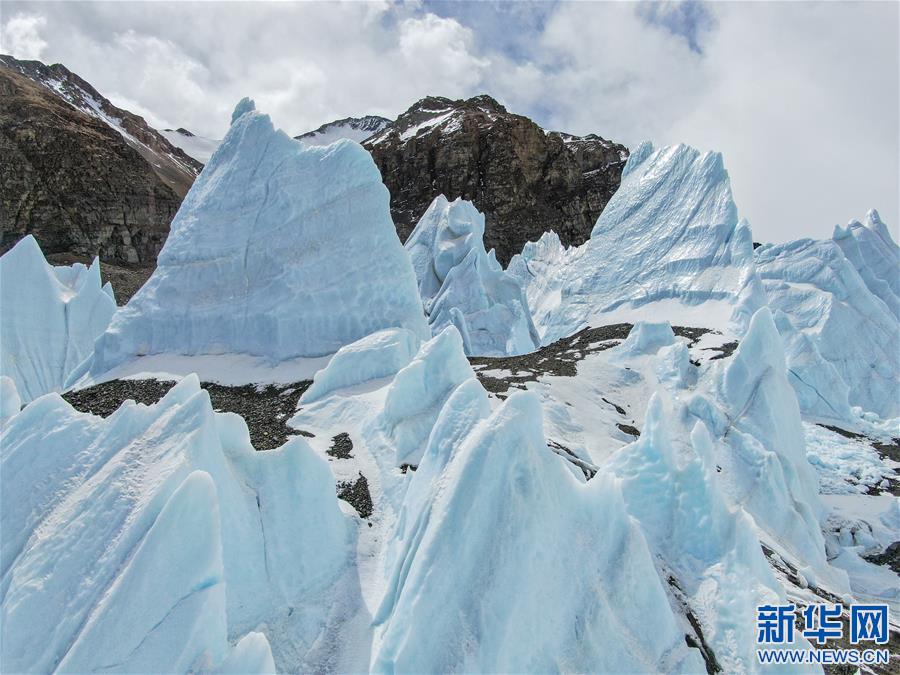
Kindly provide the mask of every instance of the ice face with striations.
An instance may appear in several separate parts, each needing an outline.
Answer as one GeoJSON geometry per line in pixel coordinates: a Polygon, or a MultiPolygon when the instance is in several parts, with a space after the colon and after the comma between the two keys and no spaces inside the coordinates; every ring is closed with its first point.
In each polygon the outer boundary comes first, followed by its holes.
{"type": "Polygon", "coordinates": [[[230,130],[189,192],[177,214],[153,276],[117,315],[99,342],[91,372],[97,375],[135,356],[164,353],[195,354],[244,353],[280,361],[294,357],[324,355],[382,328],[407,328],[423,338],[429,336],[412,268],[395,232],[389,210],[389,196],[372,158],[361,146],[346,140],[324,147],[305,147],[274,127],[268,116],[256,112],[251,101],[245,99],[236,108],[230,130]]]}
{"type": "Polygon", "coordinates": [[[703,672],[704,666],[697,651],[686,648],[683,633],[670,607],[643,535],[627,514],[620,492],[609,477],[598,477],[586,484],[578,480],[547,447],[542,433],[540,401],[533,393],[515,392],[487,420],[474,424],[488,413],[477,393],[460,387],[443,410],[434,430],[454,442],[437,444],[437,432],[409,486],[391,556],[393,562],[383,600],[375,618],[377,629],[371,669],[375,672],[703,672]]]}
{"type": "Polygon", "coordinates": [[[787,344],[789,375],[804,411],[821,417],[842,419],[849,417],[848,406],[857,406],[886,418],[900,416],[897,388],[900,378],[900,336],[897,325],[898,248],[875,212],[870,212],[866,226],[853,222],[846,228],[837,228],[833,240],[802,239],[782,244],[760,246],[755,253],[757,272],[765,288],[769,305],[775,312],[779,328],[787,344]]]}
{"type": "Polygon", "coordinates": [[[420,291],[433,333],[437,334],[448,325],[455,325],[462,335],[467,355],[516,355],[532,351],[540,344],[522,288],[516,279],[503,271],[496,259],[483,248],[484,216],[469,202],[459,198],[451,203],[441,194],[432,202],[405,244],[415,270],[420,291]]]}
{"type": "Polygon", "coordinates": [[[689,309],[704,304],[699,318],[707,321],[719,314],[719,325],[733,321],[744,327],[754,311],[765,304],[763,292],[753,273],[752,239],[748,224],[738,219],[727,174],[720,153],[701,153],[683,144],[657,149],[645,142],[628,158],[620,186],[596,222],[589,240],[582,246],[564,251],[548,237],[537,246],[529,247],[508,266],[524,286],[544,345],[571,334],[584,326],[611,323],[610,313],[627,316],[642,308],[656,314],[658,319],[684,320],[689,309]]]}
{"type": "Polygon", "coordinates": [[[277,450],[257,453],[250,444],[247,427],[238,415],[214,413],[208,395],[190,375],[152,407],[128,402],[106,420],[74,410],[56,394],[41,398],[11,419],[2,431],[2,529],[2,671],[7,672],[93,671],[184,672],[220,668],[231,672],[274,671],[269,642],[291,653],[293,667],[300,667],[327,624],[334,599],[333,586],[349,563],[353,539],[347,519],[339,509],[330,470],[299,436],[277,450]]]}
{"type": "Polygon", "coordinates": [[[900,250],[876,210],[872,209],[867,213],[864,224],[854,220],[845,228],[835,227],[833,239],[859,274],[871,292],[884,302],[895,317],[900,319],[900,254],[900,250]]]}
{"type": "Polygon", "coordinates": [[[60,390],[69,374],[92,353],[95,340],[106,328],[116,309],[111,287],[101,283],[99,260],[95,259],[90,267],[77,263],[71,266],[54,267],[47,263],[34,237],[28,234],[0,259],[0,375],[11,377],[22,400],[26,403],[46,393],[60,390]]]}

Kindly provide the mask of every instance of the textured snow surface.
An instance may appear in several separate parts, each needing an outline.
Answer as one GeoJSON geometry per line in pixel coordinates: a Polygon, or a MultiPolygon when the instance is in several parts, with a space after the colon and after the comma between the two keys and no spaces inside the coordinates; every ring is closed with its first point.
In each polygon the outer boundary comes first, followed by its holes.
{"type": "Polygon", "coordinates": [[[94,340],[105,330],[116,309],[111,287],[101,283],[99,260],[95,260],[90,267],[77,263],[69,267],[53,267],[47,263],[34,237],[28,234],[0,259],[0,374],[11,377],[23,402],[28,402],[46,393],[60,390],[69,374],[92,353],[94,340]]]}
{"type": "Polygon", "coordinates": [[[504,272],[494,257],[484,250],[484,216],[469,202],[459,198],[451,203],[441,194],[432,202],[405,244],[417,276],[418,285],[432,331],[436,334],[449,325],[455,325],[462,335],[466,352],[470,355],[513,355],[533,351],[540,343],[522,287],[514,277],[504,272]]]}
{"type": "Polygon", "coordinates": [[[381,328],[408,328],[424,338],[428,334],[412,268],[392,225],[388,194],[375,164],[363,148],[346,140],[330,146],[306,148],[273,126],[268,116],[257,113],[247,99],[236,107],[233,125],[179,209],[153,276],[116,316],[98,343],[91,372],[98,375],[135,356],[160,353],[195,354],[245,353],[275,360],[326,355],[381,328]]]}
{"type": "Polygon", "coordinates": [[[520,259],[514,259],[509,266],[524,285],[544,345],[589,326],[612,322],[603,313],[623,312],[673,298],[681,305],[694,306],[711,300],[726,303],[736,324],[743,327],[751,314],[766,302],[753,270],[752,239],[748,223],[739,221],[726,171],[720,153],[701,153],[685,145],[656,149],[644,142],[628,159],[620,186],[596,222],[588,242],[564,252],[554,238],[547,235],[536,245],[525,248],[520,259]]]}
{"type": "Polygon", "coordinates": [[[252,667],[271,672],[273,662],[265,636],[246,636],[233,650],[229,645],[256,629],[301,654],[311,649],[327,620],[334,583],[349,564],[353,535],[339,508],[328,466],[298,437],[279,449],[257,454],[250,445],[246,424],[236,415],[214,413],[195,376],[186,378],[154,406],[127,403],[107,420],[76,412],[54,393],[34,402],[4,427],[2,439],[2,627],[4,672],[65,670],[79,672],[98,670],[160,672],[252,667]]]}
{"type": "Polygon", "coordinates": [[[834,240],[803,239],[783,244],[762,246],[755,251],[757,271],[788,347],[790,374],[803,410],[821,417],[848,418],[850,406],[856,406],[887,419],[900,415],[898,388],[900,381],[900,331],[898,327],[897,300],[891,285],[897,286],[900,252],[876,214],[870,214],[867,227],[854,222],[845,230],[837,229],[834,240]]]}

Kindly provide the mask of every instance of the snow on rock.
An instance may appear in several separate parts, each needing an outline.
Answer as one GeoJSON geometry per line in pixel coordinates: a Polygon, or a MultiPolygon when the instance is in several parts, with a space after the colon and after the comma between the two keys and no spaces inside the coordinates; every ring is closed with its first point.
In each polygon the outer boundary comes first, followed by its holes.
{"type": "Polygon", "coordinates": [[[412,268],[395,232],[389,210],[389,196],[371,156],[357,144],[345,140],[329,146],[307,148],[272,126],[269,116],[258,113],[247,98],[237,105],[229,132],[189,192],[177,214],[153,275],[137,294],[116,315],[108,330],[99,338],[90,372],[96,375],[137,356],[166,353],[194,355],[240,353],[266,357],[273,361],[327,354],[383,328],[406,328],[425,338],[428,334],[412,268]]]}
{"type": "Polygon", "coordinates": [[[777,245],[764,245],[755,251],[757,272],[764,285],[770,307],[782,315],[777,322],[788,346],[788,364],[791,379],[805,412],[823,417],[848,418],[847,406],[856,406],[885,418],[900,416],[900,400],[896,395],[900,374],[900,333],[897,329],[897,317],[888,303],[894,303],[890,283],[897,283],[897,250],[885,228],[875,226],[873,219],[867,228],[855,223],[836,233],[836,240],[799,240],[777,245]]]}
{"type": "Polygon", "coordinates": [[[468,380],[474,380],[475,376],[464,353],[462,340],[457,330],[452,327],[448,327],[424,344],[410,364],[398,372],[388,389],[379,423],[382,430],[396,449],[396,466],[407,464],[414,466],[418,465],[424,453],[429,436],[444,405],[459,386],[468,380]]]}
{"type": "Polygon", "coordinates": [[[599,476],[587,483],[580,482],[547,447],[542,432],[540,403],[532,393],[516,392],[487,420],[470,429],[451,424],[466,437],[423,462],[441,458],[427,474],[413,476],[408,495],[417,503],[406,505],[406,533],[401,537],[381,607],[376,615],[377,629],[372,660],[373,672],[643,672],[704,671],[699,653],[686,647],[683,631],[671,609],[645,541],[634,521],[627,516],[621,494],[609,477],[599,476]],[[415,485],[421,481],[429,487],[420,492],[415,485]]]}
{"type": "Polygon", "coordinates": [[[334,355],[325,368],[316,372],[313,379],[313,383],[301,398],[302,402],[309,403],[328,395],[337,390],[393,375],[410,363],[418,352],[421,342],[416,334],[406,329],[386,329],[372,334],[343,347],[334,355]]]}
{"type": "Polygon", "coordinates": [[[504,272],[494,256],[484,251],[484,216],[469,202],[459,198],[451,203],[441,194],[430,205],[405,244],[417,276],[419,291],[422,297],[432,330],[435,335],[449,325],[455,325],[463,336],[466,353],[470,355],[516,355],[533,351],[540,343],[522,288],[516,278],[504,272]]]}
{"type": "Polygon", "coordinates": [[[5,422],[18,413],[21,408],[21,399],[19,395],[14,381],[9,376],[0,376],[0,423],[5,422]]]}
{"type": "Polygon", "coordinates": [[[95,259],[90,267],[77,263],[69,267],[53,267],[47,263],[34,237],[28,234],[0,259],[0,374],[11,377],[22,400],[26,403],[46,393],[60,390],[69,374],[92,353],[95,340],[106,328],[116,309],[111,287],[101,283],[99,260],[95,259]]]}
{"type": "Polygon", "coordinates": [[[192,158],[204,164],[208,163],[212,155],[222,141],[198,136],[182,128],[176,130],[166,129],[158,132],[173,145],[179,148],[192,158]]]}
{"type": "Polygon", "coordinates": [[[765,304],[765,295],[753,272],[752,238],[746,221],[739,221],[727,174],[720,153],[701,153],[683,144],[657,149],[645,142],[629,158],[619,188],[596,222],[589,240],[578,248],[563,252],[553,247],[551,238],[532,248],[526,248],[515,264],[516,276],[523,281],[534,256],[542,262],[548,278],[538,270],[533,271],[545,296],[526,285],[529,302],[538,309],[536,320],[544,345],[571,334],[585,326],[612,322],[599,315],[616,311],[622,313],[666,300],[676,300],[678,308],[719,303],[727,317],[743,329],[754,311],[765,304]],[[548,259],[562,262],[557,266],[546,265],[548,259]]]}
{"type": "Polygon", "coordinates": [[[266,640],[293,657],[274,661],[283,671],[298,667],[302,653],[312,648],[329,619],[331,587],[349,563],[353,537],[339,508],[329,468],[298,436],[278,450],[255,453],[245,423],[237,415],[215,413],[196,376],[188,376],[152,407],[128,402],[107,419],[77,412],[54,393],[32,403],[3,427],[0,460],[2,523],[2,671],[7,672],[48,672],[58,667],[82,672],[103,669],[155,672],[245,668],[273,671],[266,640]],[[256,629],[267,636],[245,637],[232,652],[229,643],[256,629]]]}

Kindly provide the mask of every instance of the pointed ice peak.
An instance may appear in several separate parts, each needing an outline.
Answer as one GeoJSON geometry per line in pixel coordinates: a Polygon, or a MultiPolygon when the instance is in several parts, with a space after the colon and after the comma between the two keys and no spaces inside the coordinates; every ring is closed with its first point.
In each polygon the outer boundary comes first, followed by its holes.
{"type": "Polygon", "coordinates": [[[412,267],[399,240],[390,215],[390,197],[375,162],[362,146],[345,140],[325,147],[305,147],[275,127],[268,115],[255,112],[249,98],[237,106],[235,122],[180,206],[153,274],[115,319],[115,326],[98,341],[91,373],[99,374],[136,357],[165,353],[189,356],[234,353],[263,357],[274,363],[299,357],[317,357],[334,354],[342,347],[384,328],[407,328],[423,339],[429,335],[412,267]]]}
{"type": "Polygon", "coordinates": [[[69,266],[54,267],[47,262],[35,238],[28,234],[0,259],[0,344],[0,374],[13,378],[21,397],[26,403],[46,393],[61,389],[68,375],[92,352],[94,341],[106,328],[116,308],[114,300],[102,287],[99,264],[96,260],[90,268],[80,263],[69,266]]]}
{"type": "Polygon", "coordinates": [[[886,245],[896,248],[896,243],[887,226],[881,219],[877,209],[871,209],[866,213],[865,227],[878,235],[883,240],[886,245]]]}
{"type": "Polygon", "coordinates": [[[235,107],[231,118],[231,124],[232,124],[245,114],[256,110],[255,102],[248,97],[244,97],[235,107]]]}
{"type": "Polygon", "coordinates": [[[623,178],[644,162],[654,151],[653,143],[648,140],[644,140],[630,155],[622,172],[622,178],[623,178]]]}

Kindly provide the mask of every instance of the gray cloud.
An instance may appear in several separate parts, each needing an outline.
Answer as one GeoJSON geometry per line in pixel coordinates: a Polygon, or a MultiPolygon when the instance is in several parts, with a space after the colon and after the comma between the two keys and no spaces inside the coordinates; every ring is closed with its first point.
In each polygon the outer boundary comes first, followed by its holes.
{"type": "Polygon", "coordinates": [[[724,153],[742,215],[749,218],[758,239],[776,241],[801,236],[827,237],[833,224],[860,217],[872,206],[895,228],[899,225],[900,146],[898,5],[894,3],[722,3],[695,7],[669,3],[641,6],[623,3],[494,4],[444,3],[398,5],[390,3],[20,3],[3,2],[2,49],[21,57],[64,63],[120,105],[142,114],[155,126],[185,126],[205,136],[222,136],[233,104],[248,94],[286,130],[296,134],[335,118],[368,113],[394,116],[427,93],[461,98],[485,91],[546,127],[581,133],[594,132],[632,145],[647,137],[658,144],[682,141],[724,153]]]}

